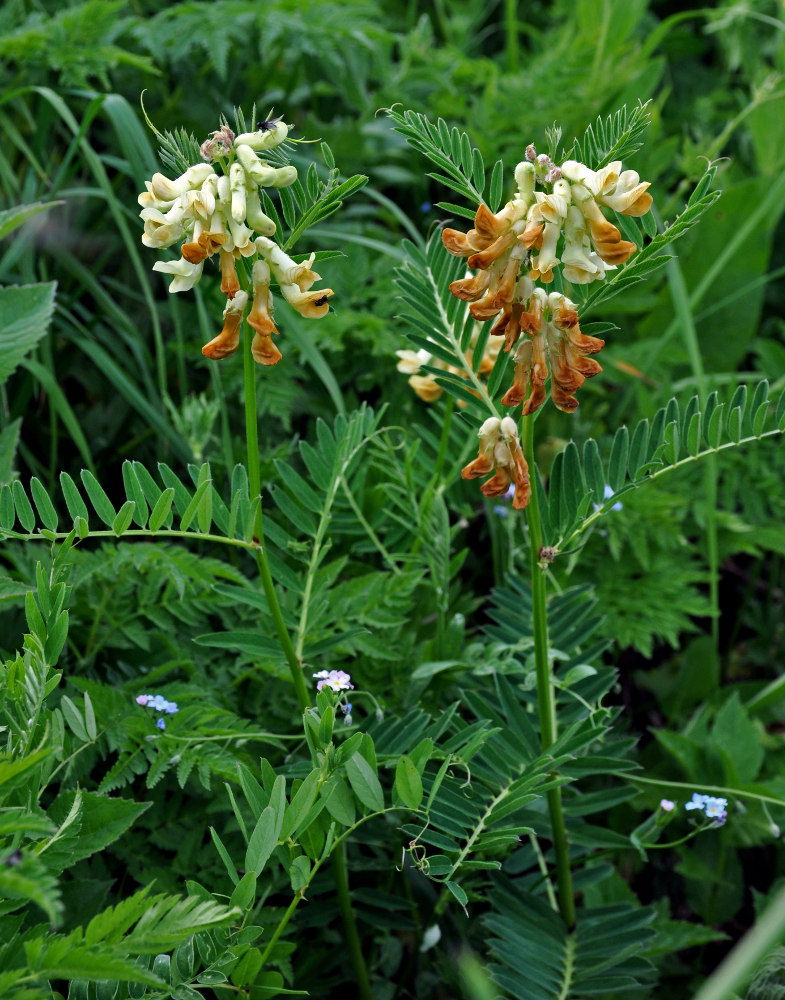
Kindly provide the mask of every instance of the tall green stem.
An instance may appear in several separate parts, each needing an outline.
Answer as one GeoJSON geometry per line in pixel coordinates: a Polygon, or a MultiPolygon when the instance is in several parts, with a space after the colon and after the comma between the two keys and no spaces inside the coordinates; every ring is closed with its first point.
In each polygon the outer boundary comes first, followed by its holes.
{"type": "Polygon", "coordinates": [[[267,557],[263,529],[258,434],[258,423],[256,401],[256,377],[255,364],[251,351],[253,330],[244,323],[244,395],[249,492],[252,503],[259,498],[254,530],[254,539],[258,544],[255,554],[263,589],[277,635],[289,667],[300,709],[304,711],[310,707],[311,702],[305,682],[301,663],[283,619],[267,557]]]}
{"type": "Polygon", "coordinates": [[[357,993],[361,1000],[373,1000],[369,979],[362,952],[361,943],[351,902],[346,861],[346,846],[344,841],[332,851],[331,858],[339,904],[344,922],[347,943],[356,979],[357,993]]]}
{"type": "MultiPolygon", "coordinates": [[[[249,492],[252,502],[259,498],[254,528],[254,538],[258,545],[255,554],[263,589],[276,633],[288,663],[301,711],[309,710],[311,703],[305,682],[301,663],[292,640],[284,622],[271,574],[264,541],[256,397],[256,369],[251,349],[253,330],[244,323],[244,395],[249,492]]],[[[337,895],[359,994],[362,1000],[373,1000],[350,896],[344,844],[339,844],[332,853],[333,871],[337,895]]],[[[287,922],[300,897],[295,896],[286,915],[287,922]]],[[[276,936],[284,929],[285,921],[276,932],[276,936]]],[[[269,945],[265,955],[271,950],[269,945]]]]}
{"type": "MultiPolygon", "coordinates": [[[[542,547],[542,529],[537,488],[534,449],[534,415],[523,417],[523,448],[532,481],[531,499],[526,511],[529,539],[533,613],[533,626],[538,706],[542,748],[546,751],[557,739],[556,704],[549,663],[545,576],[540,564],[540,551],[542,547]]],[[[559,910],[569,929],[575,925],[575,908],[566,831],[560,788],[552,788],[546,793],[551,824],[556,865],[559,910]]]]}

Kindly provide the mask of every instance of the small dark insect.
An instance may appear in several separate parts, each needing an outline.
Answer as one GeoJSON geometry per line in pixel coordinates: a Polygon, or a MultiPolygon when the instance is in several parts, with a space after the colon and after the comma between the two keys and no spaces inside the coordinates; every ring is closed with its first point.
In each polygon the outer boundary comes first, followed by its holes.
{"type": "Polygon", "coordinates": [[[257,122],[257,130],[263,131],[265,132],[274,130],[277,123],[282,120],[283,115],[276,117],[265,120],[257,122]]]}
{"type": "Polygon", "coordinates": [[[20,864],[22,860],[22,852],[17,849],[10,855],[5,859],[5,863],[6,867],[14,867],[20,864]]]}
{"type": "Polygon", "coordinates": [[[314,305],[318,307],[324,304],[328,301],[328,295],[324,295],[314,301],[314,305]]]}

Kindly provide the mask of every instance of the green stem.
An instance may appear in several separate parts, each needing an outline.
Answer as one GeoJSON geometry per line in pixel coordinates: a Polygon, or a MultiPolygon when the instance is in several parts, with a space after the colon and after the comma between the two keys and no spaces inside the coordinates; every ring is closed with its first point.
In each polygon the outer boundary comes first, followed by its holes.
{"type": "Polygon", "coordinates": [[[273,622],[274,628],[288,664],[301,712],[305,711],[311,704],[303,673],[302,666],[284,621],[267,558],[264,539],[263,526],[256,398],[256,377],[255,364],[251,351],[253,330],[244,322],[244,394],[248,476],[249,480],[249,492],[252,503],[259,498],[254,528],[254,540],[258,545],[255,555],[263,589],[273,622]]]}
{"type": "MultiPolygon", "coordinates": [[[[542,747],[545,751],[556,741],[557,733],[555,691],[549,666],[545,574],[539,563],[539,554],[542,547],[542,529],[537,488],[534,449],[534,415],[523,417],[523,448],[532,480],[531,498],[526,511],[529,538],[537,694],[542,747]]],[[[575,925],[575,908],[566,831],[560,788],[551,788],[546,793],[551,823],[556,864],[559,910],[569,929],[575,925]]]]}
{"type": "Polygon", "coordinates": [[[356,980],[358,996],[364,1000],[373,1000],[371,989],[351,901],[346,860],[345,842],[337,846],[331,856],[334,878],[349,951],[356,980]]]}

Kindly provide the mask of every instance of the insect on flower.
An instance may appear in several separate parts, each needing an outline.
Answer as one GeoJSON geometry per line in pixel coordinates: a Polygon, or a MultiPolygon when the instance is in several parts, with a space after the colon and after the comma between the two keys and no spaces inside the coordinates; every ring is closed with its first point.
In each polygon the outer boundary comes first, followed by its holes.
{"type": "Polygon", "coordinates": [[[277,123],[282,120],[282,116],[278,116],[276,117],[271,117],[266,120],[257,122],[256,124],[257,130],[264,131],[273,131],[277,123]]]}

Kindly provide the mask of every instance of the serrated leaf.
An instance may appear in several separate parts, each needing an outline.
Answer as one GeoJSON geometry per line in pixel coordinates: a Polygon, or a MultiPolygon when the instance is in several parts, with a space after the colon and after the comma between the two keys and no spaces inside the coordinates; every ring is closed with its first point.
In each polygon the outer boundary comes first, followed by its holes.
{"type": "Polygon", "coordinates": [[[25,286],[11,286],[0,288],[0,384],[4,383],[12,374],[23,359],[46,334],[54,307],[55,295],[55,282],[45,284],[37,284],[25,286]]]}

